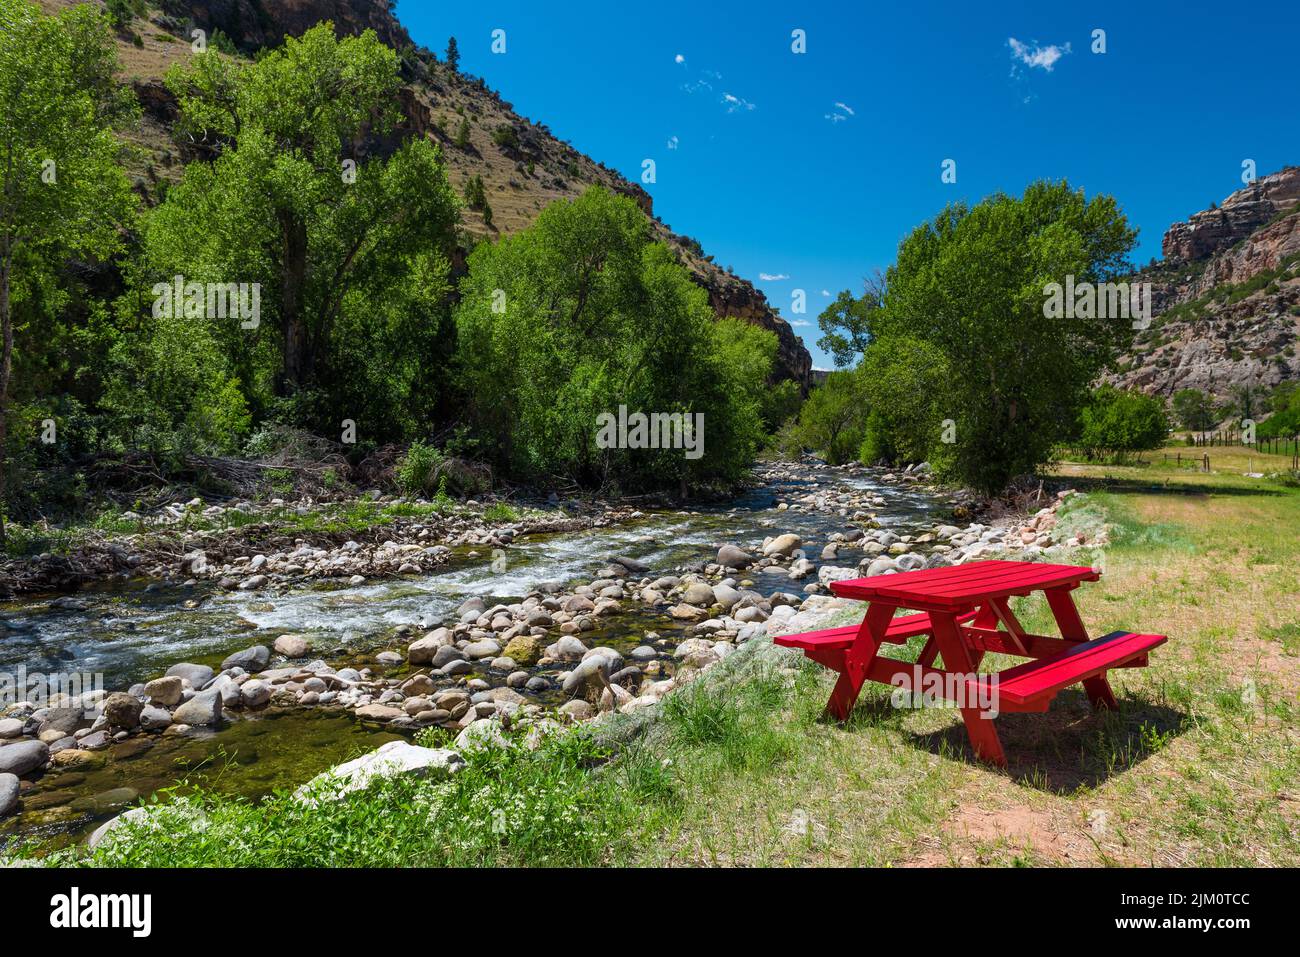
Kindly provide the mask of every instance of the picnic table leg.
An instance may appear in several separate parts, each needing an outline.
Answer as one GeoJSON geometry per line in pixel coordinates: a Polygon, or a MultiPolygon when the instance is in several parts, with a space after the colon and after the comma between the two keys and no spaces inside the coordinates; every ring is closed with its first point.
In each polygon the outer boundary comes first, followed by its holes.
{"type": "MultiPolygon", "coordinates": [[[[935,636],[947,672],[974,675],[978,666],[973,659],[962,637],[954,615],[931,611],[931,618],[935,636]]],[[[960,709],[972,748],[977,758],[1004,768],[1007,762],[992,718],[976,707],[961,707],[960,709]]]]}
{"type": "Polygon", "coordinates": [[[871,665],[874,660],[894,612],[895,606],[873,600],[869,606],[854,642],[844,654],[844,665],[825,710],[838,721],[845,721],[851,713],[871,665]]]}
{"type": "MultiPolygon", "coordinates": [[[[1088,641],[1088,635],[1069,589],[1058,588],[1046,590],[1046,596],[1063,638],[1076,641],[1088,641]]],[[[1116,710],[1118,706],[1105,673],[1094,677],[1085,679],[1082,683],[1094,709],[1099,710],[1103,709],[1116,710]]]]}

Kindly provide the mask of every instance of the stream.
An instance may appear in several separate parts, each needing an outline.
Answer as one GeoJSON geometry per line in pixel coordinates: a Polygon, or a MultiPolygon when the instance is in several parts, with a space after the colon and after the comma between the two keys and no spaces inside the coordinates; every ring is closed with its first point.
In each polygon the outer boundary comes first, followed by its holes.
{"type": "MultiPolygon", "coordinates": [[[[808,494],[848,490],[883,495],[885,504],[873,508],[878,524],[903,534],[945,519],[949,503],[924,487],[881,481],[879,472],[801,467],[769,479],[728,503],[688,512],[660,511],[615,527],[521,537],[501,556],[459,554],[432,573],[351,585],[335,580],[267,593],[223,591],[207,583],[188,587],[135,580],[84,590],[69,598],[32,597],[0,604],[0,673],[77,671],[103,674],[103,688],[114,692],[158,676],[181,660],[218,667],[227,654],[290,632],[305,634],[328,664],[386,671],[374,656],[386,650],[403,652],[418,630],[436,626],[469,597],[480,596],[488,603],[518,601],[541,582],[587,582],[615,554],[637,559],[658,576],[713,559],[718,545],[729,542],[753,549],[766,536],[793,531],[803,539],[806,556],[816,564],[856,564],[858,554],[823,563],[818,558],[830,534],[849,530],[849,518],[833,509],[777,511],[776,502],[793,502],[808,494]]],[[[182,782],[255,799],[298,783],[400,735],[370,728],[345,712],[300,707],[237,715],[220,730],[196,729],[184,735],[138,735],[94,755],[94,762],[62,771],[52,768],[22,793],[22,811],[0,822],[0,847],[34,837],[55,846],[72,841],[141,798],[182,782]]],[[[680,637],[686,625],[630,602],[625,612],[601,620],[599,630],[583,639],[629,652],[652,630],[665,637],[680,637]]],[[[765,594],[799,591],[806,582],[759,574],[751,587],[765,594]]],[[[539,703],[557,704],[554,694],[538,698],[539,703]]]]}

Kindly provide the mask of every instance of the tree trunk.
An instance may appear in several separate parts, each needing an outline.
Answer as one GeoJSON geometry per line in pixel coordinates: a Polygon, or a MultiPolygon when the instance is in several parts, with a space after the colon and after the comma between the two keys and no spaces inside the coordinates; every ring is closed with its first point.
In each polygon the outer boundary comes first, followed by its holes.
{"type": "Polygon", "coordinates": [[[279,392],[284,395],[301,388],[310,380],[313,371],[312,347],[304,313],[304,304],[307,268],[307,225],[295,217],[286,214],[281,216],[281,226],[284,244],[281,322],[283,333],[284,365],[279,392]]]}

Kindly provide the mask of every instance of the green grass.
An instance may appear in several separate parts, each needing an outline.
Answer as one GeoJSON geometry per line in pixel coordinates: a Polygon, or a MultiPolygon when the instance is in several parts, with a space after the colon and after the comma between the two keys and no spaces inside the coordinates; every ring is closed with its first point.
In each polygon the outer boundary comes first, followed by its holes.
{"type": "Polygon", "coordinates": [[[154,806],[145,819],[125,822],[90,853],[74,848],[47,856],[46,864],[109,867],[375,867],[595,866],[612,861],[636,826],[647,787],[659,786],[642,768],[632,777],[611,770],[597,771],[609,755],[585,732],[544,735],[536,752],[525,747],[522,732],[514,734],[509,747],[468,753],[466,768],[442,783],[402,777],[381,781],[342,800],[308,804],[283,791],[259,803],[197,789],[154,806]]]}

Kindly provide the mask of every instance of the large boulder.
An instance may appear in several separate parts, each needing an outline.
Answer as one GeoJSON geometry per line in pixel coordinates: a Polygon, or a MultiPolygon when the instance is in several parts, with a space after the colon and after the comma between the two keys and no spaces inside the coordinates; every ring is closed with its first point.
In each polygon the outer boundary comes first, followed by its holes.
{"type": "Polygon", "coordinates": [[[445,779],[460,770],[465,763],[460,754],[452,750],[420,747],[403,740],[397,740],[386,743],[374,751],[338,766],[314,778],[295,792],[296,798],[313,805],[319,800],[336,800],[351,792],[363,789],[376,780],[399,776],[407,776],[440,780],[445,779]]]}
{"type": "Polygon", "coordinates": [[[0,774],[10,774],[20,777],[34,771],[45,767],[50,757],[50,749],[46,743],[36,740],[26,740],[0,747],[0,774]]]}
{"type": "Polygon", "coordinates": [[[215,688],[200,693],[181,705],[173,712],[172,719],[175,724],[183,724],[191,726],[211,726],[220,723],[223,712],[223,698],[220,689],[215,688]]]}
{"type": "Polygon", "coordinates": [[[140,715],[143,705],[140,700],[129,694],[121,692],[115,692],[107,696],[103,705],[102,713],[109,727],[116,730],[133,730],[138,726],[140,715]]]}
{"type": "Polygon", "coordinates": [[[261,672],[267,668],[270,658],[270,651],[265,645],[256,645],[230,655],[222,663],[222,669],[226,670],[238,667],[249,673],[261,672]]]}

